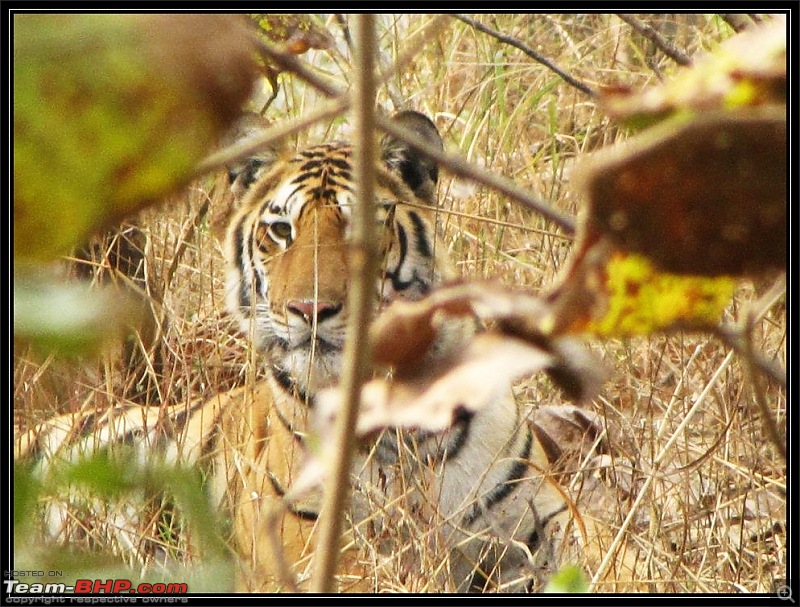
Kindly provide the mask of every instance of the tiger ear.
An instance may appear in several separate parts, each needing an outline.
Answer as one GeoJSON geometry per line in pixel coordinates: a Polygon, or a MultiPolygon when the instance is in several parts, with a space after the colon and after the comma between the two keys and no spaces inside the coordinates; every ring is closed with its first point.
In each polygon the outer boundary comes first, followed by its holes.
{"type": "MultiPolygon", "coordinates": [[[[395,172],[415,194],[419,198],[431,204],[435,204],[435,189],[438,179],[438,169],[435,162],[413,149],[406,143],[390,135],[385,135],[381,141],[381,158],[391,171],[395,172]]],[[[392,120],[404,128],[417,136],[439,151],[444,151],[443,141],[433,121],[417,111],[401,111],[393,116],[392,120]]]]}
{"type": "MultiPolygon", "coordinates": [[[[271,167],[280,155],[280,148],[273,146],[268,146],[239,161],[228,165],[227,170],[230,188],[236,198],[240,199],[253,183],[271,167]]],[[[269,128],[270,124],[266,119],[259,114],[252,112],[246,112],[237,120],[221,142],[221,147],[244,143],[254,139],[261,135],[269,128]]]]}
{"type": "MultiPolygon", "coordinates": [[[[227,173],[219,175],[216,183],[210,222],[213,232],[222,243],[225,239],[225,234],[233,215],[242,202],[243,198],[253,184],[270,169],[280,155],[280,149],[274,146],[260,149],[255,153],[227,165],[227,173]]],[[[269,128],[270,123],[260,115],[252,112],[247,112],[240,117],[220,140],[218,149],[224,149],[256,138],[269,128]]]]}

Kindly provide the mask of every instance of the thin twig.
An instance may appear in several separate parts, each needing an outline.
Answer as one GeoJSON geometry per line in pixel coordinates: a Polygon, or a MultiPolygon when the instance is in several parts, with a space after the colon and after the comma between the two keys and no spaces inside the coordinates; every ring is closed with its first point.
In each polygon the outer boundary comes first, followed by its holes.
{"type": "Polygon", "coordinates": [[[317,122],[334,118],[349,109],[349,98],[337,98],[323,103],[316,109],[298,118],[284,121],[256,136],[248,137],[246,141],[233,144],[207,157],[196,167],[195,172],[196,177],[224,167],[229,164],[247,158],[270,144],[281,140],[307,128],[317,122]]]}
{"type": "Polygon", "coordinates": [[[649,25],[628,14],[616,14],[620,19],[629,25],[638,33],[654,43],[654,45],[666,55],[682,66],[688,66],[692,64],[691,58],[668,42],[654,29],[649,25]]]}
{"type": "Polygon", "coordinates": [[[349,26],[346,18],[344,14],[338,13],[335,16],[336,21],[340,28],[346,44],[348,48],[352,53],[353,47],[353,41],[350,32],[349,26]]]}
{"type": "Polygon", "coordinates": [[[741,327],[732,327],[726,325],[718,328],[714,331],[714,335],[718,337],[726,345],[734,350],[738,355],[749,359],[752,365],[784,389],[786,385],[786,374],[784,369],[773,361],[768,359],[756,351],[748,348],[747,342],[747,338],[743,333],[741,327]]]}
{"type": "Polygon", "coordinates": [[[575,218],[554,208],[545,202],[533,197],[525,190],[509,179],[492,173],[466,161],[458,156],[444,153],[429,145],[419,137],[407,131],[386,117],[378,115],[375,120],[378,127],[393,136],[404,141],[417,151],[434,160],[439,166],[460,177],[466,178],[491,187],[513,200],[535,211],[558,226],[568,235],[573,235],[576,230],[576,223],[575,218]]]}
{"type": "Polygon", "coordinates": [[[759,375],[754,372],[754,360],[753,358],[754,350],[752,342],[752,328],[755,323],[755,319],[751,317],[748,319],[746,337],[744,341],[746,349],[743,358],[745,375],[752,388],[753,394],[762,416],[762,421],[769,439],[776,448],[785,462],[787,457],[786,446],[778,431],[777,424],[770,410],[764,394],[764,387],[759,375]]]}
{"type": "Polygon", "coordinates": [[[374,156],[375,79],[374,75],[375,35],[374,15],[366,13],[358,16],[355,31],[355,74],[353,95],[355,128],[354,173],[357,190],[351,223],[353,232],[349,260],[350,283],[348,329],[343,361],[342,391],[344,395],[344,408],[337,417],[335,432],[337,443],[332,469],[325,489],[316,554],[315,576],[312,587],[315,592],[328,593],[332,591],[339,550],[342,522],[348,498],[350,467],[355,440],[354,430],[358,412],[361,387],[366,378],[370,359],[370,353],[367,339],[374,293],[374,280],[378,267],[374,231],[374,212],[373,203],[375,175],[374,156]]]}
{"type": "Polygon", "coordinates": [[[738,355],[749,360],[751,364],[783,388],[786,388],[786,374],[784,369],[773,361],[768,359],[753,349],[749,343],[750,339],[750,328],[766,314],[785,293],[785,274],[776,280],[767,292],[752,305],[745,326],[728,324],[718,327],[713,333],[727,345],[736,351],[738,355]]]}
{"type": "Polygon", "coordinates": [[[272,506],[266,513],[265,527],[267,539],[272,551],[274,560],[273,564],[277,570],[278,577],[281,584],[287,588],[293,593],[298,593],[299,589],[296,578],[286,560],[284,553],[284,546],[280,536],[281,518],[287,511],[287,504],[281,502],[272,506]]]}
{"type": "Polygon", "coordinates": [[[728,13],[724,13],[719,15],[737,34],[753,26],[754,22],[749,15],[745,14],[728,13]]]}
{"type": "Polygon", "coordinates": [[[557,74],[567,83],[583,93],[590,97],[595,97],[596,93],[590,86],[578,80],[566,72],[549,59],[513,37],[506,35],[464,15],[454,15],[456,18],[481,32],[491,36],[504,43],[514,47],[520,50],[533,59],[557,74]]]}
{"type": "MultiPolygon", "coordinates": [[[[785,275],[782,275],[761,298],[750,307],[740,331],[743,345],[743,351],[740,355],[744,362],[744,369],[747,378],[752,387],[754,397],[761,413],[763,422],[769,438],[782,457],[786,462],[786,446],[779,433],[776,422],[765,398],[763,384],[760,377],[754,372],[756,365],[756,352],[753,346],[753,330],[756,324],[767,312],[785,293],[785,275]]],[[[785,374],[784,372],[783,384],[785,388],[785,374]]]]}

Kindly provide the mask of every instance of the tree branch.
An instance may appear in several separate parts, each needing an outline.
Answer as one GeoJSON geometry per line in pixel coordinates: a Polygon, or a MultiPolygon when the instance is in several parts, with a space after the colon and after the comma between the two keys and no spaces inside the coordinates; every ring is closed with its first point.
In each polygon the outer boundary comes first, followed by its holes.
{"type": "Polygon", "coordinates": [[[578,80],[560,68],[553,62],[513,37],[506,35],[464,15],[454,15],[456,18],[481,32],[491,36],[504,43],[514,47],[520,50],[539,63],[545,66],[558,75],[567,83],[580,91],[590,97],[595,97],[596,93],[590,86],[578,80]]]}
{"type": "Polygon", "coordinates": [[[616,14],[620,19],[632,27],[638,33],[653,42],[657,48],[680,65],[684,66],[688,66],[692,64],[691,58],[668,42],[654,29],[649,25],[628,14],[616,14]]]}
{"type": "Polygon", "coordinates": [[[754,25],[754,22],[749,15],[745,14],[725,13],[719,15],[721,19],[725,21],[737,34],[754,25]]]}
{"type": "Polygon", "coordinates": [[[404,141],[416,150],[436,161],[439,166],[460,177],[466,178],[491,187],[511,199],[540,214],[558,226],[568,235],[574,235],[576,228],[576,222],[575,218],[554,208],[549,204],[534,197],[511,180],[480,168],[464,160],[460,157],[444,153],[434,148],[415,135],[407,131],[386,117],[378,115],[376,119],[377,126],[386,132],[404,141]]]}

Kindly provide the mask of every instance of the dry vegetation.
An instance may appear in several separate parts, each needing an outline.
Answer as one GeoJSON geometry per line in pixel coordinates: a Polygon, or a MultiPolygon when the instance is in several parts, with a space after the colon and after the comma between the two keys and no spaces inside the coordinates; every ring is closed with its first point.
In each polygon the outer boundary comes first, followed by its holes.
{"type": "MultiPolygon", "coordinates": [[[[770,592],[785,576],[785,462],[766,436],[764,421],[741,361],[713,336],[678,334],[593,344],[614,371],[593,407],[608,422],[612,457],[604,478],[616,478],[617,491],[599,508],[586,508],[585,518],[601,515],[614,530],[625,523],[624,544],[636,565],[639,588],[661,592],[770,592]]],[[[207,177],[142,217],[144,278],[135,287],[146,290],[156,319],[150,338],[128,347],[126,360],[112,354],[103,362],[76,367],[15,352],[15,420],[21,429],[54,413],[118,402],[175,403],[225,390],[257,375],[251,353],[224,311],[224,268],[219,244],[211,230],[209,205],[220,197],[216,180],[207,177]],[[135,355],[144,347],[150,356],[135,355]]],[[[576,158],[626,136],[607,120],[591,98],[524,53],[449,17],[378,93],[382,110],[414,108],[434,118],[451,152],[459,152],[474,163],[509,178],[560,209],[575,215],[582,204],[569,190],[569,173],[576,158]]],[[[442,241],[465,277],[489,278],[537,292],[555,281],[573,243],[541,218],[490,190],[445,174],[440,185],[442,241]]],[[[589,87],[624,85],[639,89],[669,76],[677,64],[614,15],[482,15],[479,21],[519,40],[589,87]]],[[[674,46],[688,56],[710,49],[734,33],[717,15],[641,16],[674,46]]],[[[410,40],[431,22],[431,16],[380,16],[381,67],[408,52],[410,40]]],[[[767,358],[786,364],[786,310],[778,302],[755,325],[754,344],[767,358]]],[[[308,52],[303,59],[344,86],[349,83],[350,55],[338,22],[333,17],[325,22],[340,50],[308,52]]],[[[321,95],[283,74],[280,93],[266,115],[274,120],[303,114],[319,103],[321,95]]],[[[780,430],[786,426],[786,392],[760,375],[758,385],[780,430]]],[[[544,380],[535,379],[518,386],[518,397],[532,406],[556,402],[560,397],[544,380]]],[[[728,312],[738,322],[769,283],[744,282],[728,312]]],[[[316,125],[297,137],[301,142],[346,135],[342,119],[333,125],[316,125]]],[[[386,579],[385,590],[412,591],[426,588],[414,575],[386,579]]],[[[95,253],[92,269],[96,277],[108,276],[108,256],[95,253]]],[[[593,554],[586,563],[590,577],[597,571],[602,554],[593,554]]],[[[612,576],[599,576],[598,590],[614,589],[612,576]]]]}

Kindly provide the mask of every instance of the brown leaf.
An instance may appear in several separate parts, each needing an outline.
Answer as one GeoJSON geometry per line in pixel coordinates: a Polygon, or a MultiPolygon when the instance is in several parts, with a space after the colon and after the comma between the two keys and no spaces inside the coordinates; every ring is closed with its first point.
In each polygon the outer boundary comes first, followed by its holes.
{"type": "Polygon", "coordinates": [[[539,341],[546,342],[546,338],[538,331],[537,322],[547,310],[543,300],[522,292],[516,292],[497,284],[478,281],[453,285],[439,289],[422,300],[414,302],[398,301],[389,306],[376,320],[371,329],[371,338],[373,358],[377,364],[393,366],[399,374],[414,373],[439,334],[438,327],[443,316],[455,317],[472,316],[483,321],[494,321],[500,323],[503,332],[523,337],[535,343],[539,341]]]}
{"type": "Polygon", "coordinates": [[[556,310],[541,298],[493,283],[475,281],[441,288],[422,300],[415,302],[394,302],[376,320],[371,329],[371,338],[373,359],[377,364],[392,367],[396,378],[414,378],[429,372],[434,365],[452,365],[452,360],[442,356],[443,341],[452,340],[455,332],[456,349],[470,342],[470,336],[454,329],[452,318],[472,316],[508,339],[520,339],[551,354],[554,362],[545,369],[551,378],[571,399],[583,400],[594,395],[606,377],[606,371],[597,359],[591,355],[579,341],[565,338],[553,339],[553,320],[556,310]]]}
{"type": "Polygon", "coordinates": [[[621,250],[642,253],[665,272],[712,276],[745,274],[786,267],[786,198],[787,168],[785,108],[761,108],[752,110],[711,113],[682,124],[665,123],[612,150],[595,155],[574,177],[588,196],[587,230],[607,235],[621,250]]]}
{"type": "MultiPolygon", "coordinates": [[[[436,432],[446,430],[461,411],[474,412],[483,408],[506,393],[513,381],[523,375],[543,370],[555,362],[555,357],[545,350],[518,339],[490,333],[483,333],[475,337],[464,349],[459,357],[438,368],[433,372],[400,379],[376,379],[369,382],[362,389],[362,402],[356,430],[357,435],[364,436],[386,427],[416,428],[436,432]]],[[[342,396],[338,387],[321,392],[315,401],[315,409],[320,427],[329,427],[341,407],[342,396]]]]}

